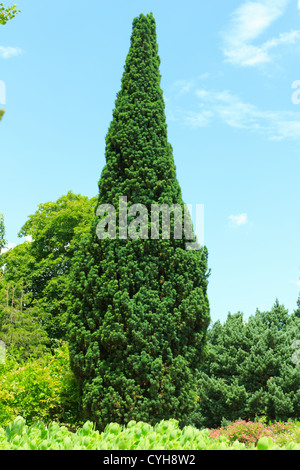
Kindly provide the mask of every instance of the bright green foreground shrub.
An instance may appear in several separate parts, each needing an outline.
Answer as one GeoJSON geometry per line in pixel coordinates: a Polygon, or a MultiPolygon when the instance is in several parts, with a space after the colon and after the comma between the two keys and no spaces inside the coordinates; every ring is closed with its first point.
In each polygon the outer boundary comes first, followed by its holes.
{"type": "MultiPolygon", "coordinates": [[[[179,428],[178,421],[174,420],[162,421],[154,426],[141,422],[130,421],[126,427],[115,423],[108,424],[103,432],[95,430],[92,422],[87,422],[75,433],[70,432],[65,426],[61,426],[55,422],[47,426],[40,421],[28,427],[23,417],[18,417],[6,429],[0,428],[0,450],[227,450],[246,450],[247,448],[244,444],[237,442],[232,443],[223,436],[216,438],[210,437],[208,429],[202,430],[187,426],[182,429],[179,428]]],[[[270,437],[262,437],[254,449],[261,450],[285,449],[290,450],[300,450],[300,445],[288,444],[285,448],[276,446],[270,437]]]]}
{"type": "Polygon", "coordinates": [[[0,364],[0,426],[5,426],[12,421],[18,416],[23,416],[28,424],[41,420],[45,422],[58,421],[72,425],[77,422],[78,400],[77,389],[75,380],[69,366],[69,354],[66,344],[61,344],[63,345],[56,349],[54,354],[46,353],[39,358],[28,359],[27,361],[23,361],[8,352],[6,360],[6,364],[0,364]]]}

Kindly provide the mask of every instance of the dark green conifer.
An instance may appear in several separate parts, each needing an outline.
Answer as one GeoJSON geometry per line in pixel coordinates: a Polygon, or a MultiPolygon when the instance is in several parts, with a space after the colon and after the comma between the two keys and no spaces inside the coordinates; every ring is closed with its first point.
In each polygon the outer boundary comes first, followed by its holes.
{"type": "MultiPolygon", "coordinates": [[[[69,338],[71,366],[80,384],[81,402],[84,417],[93,420],[101,430],[109,422],[125,423],[133,419],[155,423],[163,419],[174,418],[184,424],[197,400],[195,373],[205,352],[206,332],[210,319],[207,295],[208,272],[207,267],[207,251],[205,247],[195,250],[186,250],[187,237],[174,237],[176,217],[172,218],[170,238],[151,239],[150,219],[140,226],[134,237],[124,238],[124,230],[118,222],[120,218],[119,196],[127,197],[127,210],[134,204],[145,204],[150,214],[151,204],[177,204],[184,209],[180,187],[176,175],[171,146],[168,142],[163,95],[160,86],[159,58],[154,17],[150,14],[134,18],[130,49],[127,58],[120,91],[117,95],[113,117],[106,139],[106,163],[99,182],[99,195],[98,206],[111,203],[116,209],[116,237],[100,239],[98,230],[100,217],[95,216],[90,233],[84,240],[74,260],[71,288],[73,301],[69,314],[69,338]]],[[[128,219],[128,224],[137,220],[133,214],[128,219]]]]}

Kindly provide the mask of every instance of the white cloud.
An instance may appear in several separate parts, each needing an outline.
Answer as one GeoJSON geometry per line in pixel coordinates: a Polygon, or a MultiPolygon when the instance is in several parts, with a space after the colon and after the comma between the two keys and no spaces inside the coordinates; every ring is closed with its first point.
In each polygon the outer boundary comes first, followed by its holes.
{"type": "Polygon", "coordinates": [[[278,134],[277,136],[273,135],[273,140],[281,140],[286,138],[299,139],[300,139],[300,121],[292,120],[288,120],[284,121],[279,121],[277,122],[278,134]]]}
{"type": "MultiPolygon", "coordinates": [[[[0,255],[1,254],[5,253],[11,249],[12,249],[18,245],[14,243],[9,243],[0,251],[0,255]]],[[[24,237],[25,242],[27,242],[31,243],[33,240],[32,236],[30,235],[24,237]]]]}
{"type": "Polygon", "coordinates": [[[248,222],[248,217],[246,213],[241,214],[236,216],[232,215],[229,216],[229,219],[232,223],[233,224],[238,226],[247,224],[248,222]]]}
{"type": "Polygon", "coordinates": [[[270,50],[281,45],[293,44],[300,39],[300,31],[293,31],[281,34],[277,37],[264,42],[260,45],[255,45],[252,43],[260,37],[275,21],[283,15],[290,0],[263,0],[253,1],[247,0],[233,12],[230,23],[226,31],[222,33],[223,41],[223,52],[227,61],[235,65],[246,66],[254,66],[271,61],[270,50]]]}
{"type": "Polygon", "coordinates": [[[16,244],[14,243],[9,243],[6,247],[1,250],[0,254],[6,253],[8,251],[16,246],[16,244]]]}
{"type": "Polygon", "coordinates": [[[20,55],[22,52],[23,51],[19,48],[15,47],[8,47],[0,46],[0,57],[6,59],[10,58],[11,57],[20,55]]]}
{"type": "MultiPolygon", "coordinates": [[[[290,282],[298,287],[300,287],[300,280],[296,280],[295,282],[294,280],[290,282]]],[[[300,1],[299,2],[300,4],[300,1]]]]}

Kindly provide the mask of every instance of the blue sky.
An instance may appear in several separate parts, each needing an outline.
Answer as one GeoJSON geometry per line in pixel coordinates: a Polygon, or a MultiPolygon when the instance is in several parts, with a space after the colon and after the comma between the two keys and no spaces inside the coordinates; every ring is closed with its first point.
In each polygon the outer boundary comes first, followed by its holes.
{"type": "Polygon", "coordinates": [[[54,201],[70,190],[91,197],[98,193],[97,183],[104,165],[105,140],[129,47],[133,18],[143,13],[153,12],[156,22],[169,137],[185,202],[192,205],[205,204],[205,243],[208,248],[211,274],[208,291],[213,321],[226,319],[228,312],[243,311],[245,318],[259,310],[269,310],[277,299],[293,312],[300,290],[300,220],[299,216],[300,132],[300,109],[298,88],[300,49],[300,3],[296,0],[212,0],[208,2],[193,0],[136,1],[132,0],[106,2],[92,0],[85,4],[76,0],[31,2],[20,0],[16,3],[23,12],[5,26],[0,26],[0,83],[6,87],[5,107],[6,113],[0,125],[0,152],[1,166],[0,211],[4,214],[8,241],[11,245],[22,242],[16,235],[29,215],[34,213],[40,203],[54,201]]]}

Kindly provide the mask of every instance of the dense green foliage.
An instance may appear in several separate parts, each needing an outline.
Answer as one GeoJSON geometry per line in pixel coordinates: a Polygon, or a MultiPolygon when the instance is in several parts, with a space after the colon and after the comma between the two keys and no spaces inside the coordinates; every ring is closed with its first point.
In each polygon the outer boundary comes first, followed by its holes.
{"type": "Polygon", "coordinates": [[[245,322],[242,314],[229,315],[223,326],[219,321],[213,325],[208,334],[209,354],[202,369],[199,381],[199,399],[197,409],[193,416],[193,423],[201,426],[218,427],[224,419],[230,421],[241,419],[253,419],[264,415],[269,420],[284,420],[300,417],[300,364],[293,360],[295,356],[294,342],[299,340],[300,320],[295,313],[291,316],[277,300],[271,311],[267,312],[258,311],[245,322]]]}
{"type": "Polygon", "coordinates": [[[46,351],[46,346],[48,342],[48,337],[46,332],[43,327],[43,321],[44,315],[38,309],[32,308],[23,309],[17,304],[21,303],[22,295],[22,286],[16,285],[12,287],[8,285],[5,289],[1,289],[0,294],[0,338],[5,343],[6,348],[14,350],[21,354],[24,359],[31,357],[38,357],[46,351]]]}
{"type": "MultiPolygon", "coordinates": [[[[294,314],[287,315],[283,307],[276,304],[270,312],[257,312],[244,323],[241,314],[229,315],[223,326],[217,321],[208,332],[208,347],[209,353],[198,382],[198,404],[190,415],[189,422],[198,428],[226,426],[239,419],[262,418],[273,421],[293,419],[299,419],[299,365],[293,362],[294,355],[293,340],[299,336],[299,319],[294,314]],[[274,330],[274,322],[278,324],[279,318],[285,319],[285,327],[274,330]],[[267,337],[273,342],[273,348],[262,346],[267,337]],[[257,355],[257,335],[259,335],[260,347],[265,353],[257,355]],[[247,350],[245,346],[245,336],[249,341],[247,350]],[[273,362],[272,376],[268,375],[273,362]],[[267,319],[274,319],[267,324],[267,319]],[[275,338],[278,340],[275,348],[275,338]]],[[[70,369],[68,349],[64,343],[56,349],[54,355],[45,349],[40,349],[42,345],[33,341],[39,335],[37,328],[33,328],[28,315],[24,317],[22,329],[17,321],[11,327],[16,342],[9,346],[6,356],[6,364],[0,364],[0,425],[6,425],[19,415],[24,416],[29,424],[38,419],[48,422],[54,419],[73,426],[81,421],[78,404],[78,392],[75,379],[70,369]]],[[[0,330],[0,339],[4,335],[0,330]]]]}
{"type": "MultiPolygon", "coordinates": [[[[98,239],[97,232],[100,217],[95,217],[90,232],[75,255],[71,289],[73,299],[70,311],[69,332],[71,364],[80,386],[84,417],[95,422],[101,431],[109,422],[126,423],[133,419],[153,423],[172,417],[183,423],[195,406],[197,397],[195,377],[195,370],[200,366],[205,346],[205,335],[209,320],[209,309],[207,297],[207,249],[186,251],[184,239],[175,239],[173,228],[169,239],[141,239],[138,231],[127,239],[115,238],[98,239]]],[[[150,214],[151,204],[183,205],[170,144],[167,140],[167,130],[162,92],[160,85],[159,61],[154,18],[151,14],[135,18],[121,89],[117,96],[113,117],[106,139],[106,163],[99,182],[99,204],[113,204],[119,216],[119,196],[127,196],[127,210],[134,204],[144,204],[150,214]]],[[[135,224],[134,213],[128,222],[135,224]]]]}
{"type": "Polygon", "coordinates": [[[55,353],[44,352],[40,357],[32,357],[24,359],[24,348],[8,348],[5,364],[0,364],[0,426],[6,426],[20,415],[30,424],[42,420],[46,423],[54,420],[71,425],[79,423],[78,393],[76,383],[69,366],[69,357],[67,345],[63,342],[60,347],[56,348],[55,353]]]}
{"type": "MultiPolygon", "coordinates": [[[[290,361],[294,351],[290,344],[299,333],[299,320],[295,315],[287,316],[285,310],[281,306],[275,305],[271,312],[258,312],[245,323],[241,314],[229,315],[223,326],[218,322],[209,330],[208,347],[209,351],[208,362],[204,364],[202,377],[199,381],[200,400],[196,412],[191,415],[191,422],[198,427],[206,426],[215,427],[222,421],[223,428],[210,434],[214,436],[224,436],[233,443],[234,437],[247,445],[257,442],[260,437],[271,437],[276,445],[284,446],[289,442],[299,442],[299,433],[292,423],[285,425],[277,423],[264,427],[261,422],[250,423],[245,421],[234,422],[238,416],[249,418],[249,401],[252,397],[244,391],[244,403],[237,401],[238,381],[242,379],[242,374],[238,372],[247,364],[246,357],[250,360],[249,352],[255,349],[256,342],[249,342],[249,351],[244,352],[244,360],[239,363],[234,358],[241,359],[243,351],[233,351],[233,343],[237,347],[240,342],[237,338],[238,326],[243,329],[250,325],[254,331],[246,330],[248,339],[255,338],[258,333],[263,338],[270,338],[275,333],[274,324],[285,323],[284,338],[281,327],[278,329],[276,359],[277,365],[281,365],[270,380],[267,372],[264,380],[261,370],[256,367],[249,371],[248,382],[254,384],[256,375],[260,375],[262,383],[267,380],[267,386],[263,387],[259,397],[265,397],[262,401],[255,400],[260,406],[257,415],[264,415],[267,421],[266,407],[261,410],[265,403],[277,404],[277,411],[273,420],[281,420],[282,410],[287,409],[287,404],[299,405],[299,366],[290,361]],[[270,386],[274,378],[281,387],[274,391],[270,386]],[[223,352],[229,351],[230,355],[221,354],[220,344],[224,346],[223,352]],[[285,375],[287,368],[290,372],[289,378],[285,375]],[[206,375],[209,370],[214,371],[210,376],[206,375]],[[229,366],[232,367],[232,381],[229,366]],[[215,378],[223,375],[223,380],[215,378]],[[267,317],[271,321],[273,315],[273,321],[266,322],[267,317]],[[212,421],[214,413],[217,420],[212,421]],[[274,441],[274,430],[277,436],[274,441]],[[262,327],[262,317],[265,321],[262,327]]],[[[65,344],[57,348],[54,355],[44,351],[39,358],[37,346],[32,346],[30,357],[26,348],[11,344],[6,356],[6,364],[0,364],[0,426],[6,426],[20,415],[26,418],[27,424],[31,425],[40,419],[47,423],[54,420],[72,427],[80,425],[80,415],[78,405],[78,392],[75,379],[70,369],[68,350],[65,344]]],[[[287,419],[299,418],[298,408],[288,408],[292,411],[287,414],[287,419]]],[[[15,323],[15,337],[22,336],[22,328],[19,332],[19,325],[15,323]]],[[[260,362],[269,366],[272,361],[267,361],[263,354],[260,362]]],[[[60,437],[56,443],[54,437],[51,446],[61,446],[60,437]]],[[[256,360],[253,353],[250,361],[256,360]]]]}
{"type": "MultiPolygon", "coordinates": [[[[236,440],[234,442],[223,435],[219,435],[217,438],[211,437],[208,429],[200,431],[188,425],[181,430],[176,420],[161,421],[153,427],[147,423],[131,421],[125,427],[115,423],[110,423],[102,433],[94,429],[93,423],[87,422],[73,434],[64,426],[60,426],[56,423],[50,423],[47,427],[42,421],[28,427],[23,417],[17,417],[6,429],[0,428],[0,450],[121,450],[300,450],[299,441],[294,441],[282,446],[278,445],[272,438],[262,435],[255,445],[250,446],[236,440]]],[[[178,459],[186,457],[177,455],[177,463],[180,463],[178,459]]],[[[176,463],[173,456],[172,463],[176,463]]]]}

